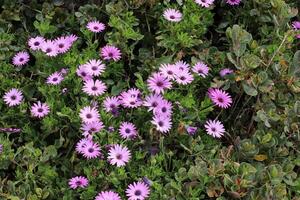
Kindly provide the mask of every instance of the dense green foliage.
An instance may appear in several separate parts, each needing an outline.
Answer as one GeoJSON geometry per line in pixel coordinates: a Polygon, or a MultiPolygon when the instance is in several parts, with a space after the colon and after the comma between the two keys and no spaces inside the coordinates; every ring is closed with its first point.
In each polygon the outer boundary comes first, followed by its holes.
{"type": "MultiPolygon", "coordinates": [[[[0,96],[13,87],[22,89],[25,99],[19,107],[9,107],[0,99],[0,127],[22,128],[21,133],[0,133],[0,142],[3,146],[3,151],[0,155],[0,199],[20,200],[57,199],[69,200],[76,199],[93,199],[100,190],[112,188],[125,199],[124,191],[128,184],[146,177],[152,181],[150,199],[176,199],[180,200],[215,199],[221,200],[238,198],[253,200],[278,199],[300,199],[300,61],[299,40],[295,36],[297,32],[291,28],[291,22],[298,19],[297,0],[245,0],[238,6],[231,6],[220,0],[215,0],[215,5],[209,8],[202,8],[192,0],[162,1],[157,0],[91,1],[78,3],[59,1],[31,1],[3,0],[0,6],[0,96]],[[106,129],[97,134],[95,138],[104,150],[106,144],[124,143],[132,150],[132,160],[124,167],[118,168],[107,164],[106,160],[85,160],[74,152],[76,143],[81,138],[79,110],[92,99],[82,92],[82,83],[76,75],[76,68],[91,58],[99,58],[99,48],[108,43],[116,45],[121,49],[123,57],[119,62],[109,62],[101,79],[108,85],[107,95],[117,95],[123,90],[133,87],[139,88],[144,94],[148,94],[146,82],[149,75],[163,63],[184,60],[192,64],[200,60],[205,61],[211,68],[210,75],[205,79],[198,77],[189,86],[178,86],[163,95],[174,104],[173,125],[172,131],[166,135],[157,132],[150,123],[151,115],[143,107],[130,112],[123,112],[116,118],[100,109],[101,118],[105,125],[115,127],[115,132],[109,133],[106,129]],[[79,39],[68,53],[51,59],[40,52],[31,52],[33,58],[28,65],[20,69],[11,65],[11,59],[15,53],[28,48],[27,41],[32,36],[40,35],[49,38],[72,33],[78,35],[79,39]],[[233,104],[230,109],[222,110],[213,106],[206,94],[210,86],[217,86],[229,91],[233,98],[233,104]],[[221,139],[216,139],[206,134],[203,125],[207,119],[217,117],[223,122],[228,133],[221,139]],[[139,139],[132,141],[122,141],[117,132],[120,121],[133,120],[139,130],[139,139]],[[37,100],[46,101],[51,108],[51,114],[40,120],[30,116],[30,106],[37,100]],[[63,67],[70,70],[62,84],[55,86],[45,85],[45,80],[49,75],[63,67]],[[85,175],[91,181],[87,189],[69,190],[68,179],[77,175],[85,175]],[[178,8],[184,14],[181,23],[170,23],[163,18],[162,14],[165,8],[178,8]],[[94,34],[85,29],[87,22],[96,18],[108,26],[104,33],[94,34]],[[196,124],[201,127],[194,136],[188,135],[183,127],[196,124]],[[234,69],[235,73],[225,78],[219,77],[219,71],[224,68],[234,69]],[[67,88],[69,92],[62,94],[62,88],[67,88]],[[159,153],[153,154],[155,148],[159,153]]],[[[93,99],[101,105],[105,95],[93,99]]]]}

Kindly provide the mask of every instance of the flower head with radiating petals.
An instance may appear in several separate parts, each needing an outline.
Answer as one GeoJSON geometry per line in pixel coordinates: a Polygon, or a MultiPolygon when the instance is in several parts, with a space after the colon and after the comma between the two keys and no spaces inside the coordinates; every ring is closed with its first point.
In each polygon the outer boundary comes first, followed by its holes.
{"type": "Polygon", "coordinates": [[[3,97],[5,103],[10,107],[15,106],[21,104],[21,103],[23,99],[23,95],[21,91],[15,88],[12,88],[12,89],[5,93],[5,95],[3,97]]]}
{"type": "Polygon", "coordinates": [[[77,141],[76,147],[75,149],[77,153],[82,154],[83,154],[85,147],[88,146],[92,145],[93,141],[92,142],[91,138],[85,138],[81,139],[78,143],[77,141]]]}
{"type": "Polygon", "coordinates": [[[99,80],[95,80],[95,81],[91,79],[92,80],[89,80],[85,81],[84,85],[82,90],[86,93],[91,96],[99,96],[103,94],[104,94],[107,89],[106,85],[101,81],[99,80]]]}
{"type": "Polygon", "coordinates": [[[72,44],[73,43],[69,41],[71,40],[66,39],[63,35],[62,37],[60,37],[56,39],[53,41],[56,46],[56,48],[59,54],[60,53],[65,53],[71,48],[72,44]]]}
{"type": "Polygon", "coordinates": [[[204,63],[200,61],[201,62],[197,62],[192,68],[192,71],[200,76],[202,76],[204,78],[208,75],[209,69],[209,67],[204,63]]]}
{"type": "Polygon", "coordinates": [[[87,186],[89,182],[87,178],[82,176],[78,176],[74,177],[70,179],[69,180],[69,187],[72,189],[83,188],[87,187],[87,186]]]}
{"type": "Polygon", "coordinates": [[[94,121],[96,122],[88,123],[83,123],[81,129],[83,131],[83,135],[86,137],[92,136],[92,134],[96,133],[103,129],[104,127],[104,126],[103,122],[99,121],[94,121]]]}
{"type": "Polygon", "coordinates": [[[144,106],[148,107],[148,111],[150,111],[154,109],[159,105],[160,105],[162,101],[164,101],[163,97],[159,94],[153,93],[155,94],[152,94],[148,96],[146,96],[146,97],[143,104],[144,106]]]}
{"type": "Polygon", "coordinates": [[[208,95],[215,105],[216,105],[222,108],[226,108],[225,109],[231,106],[232,100],[231,96],[225,91],[220,89],[214,88],[209,90],[208,95]]]}
{"type": "Polygon", "coordinates": [[[100,61],[102,60],[91,59],[93,60],[89,60],[85,65],[86,69],[90,75],[94,76],[98,76],[102,74],[104,72],[105,68],[105,64],[100,61]]]}
{"type": "Polygon", "coordinates": [[[175,74],[179,73],[178,72],[178,68],[175,65],[171,64],[162,64],[159,69],[159,72],[164,76],[171,80],[174,80],[175,78],[175,74]]]}
{"type": "Polygon", "coordinates": [[[117,110],[121,103],[119,99],[120,98],[114,97],[106,97],[104,101],[103,102],[104,108],[106,112],[110,112],[116,110],[117,110]]]}
{"type": "Polygon", "coordinates": [[[110,148],[108,155],[108,159],[111,165],[117,165],[117,167],[125,166],[129,161],[131,157],[131,154],[127,147],[123,147],[122,145],[116,144],[110,148]]]}
{"type": "Polygon", "coordinates": [[[84,123],[89,123],[101,121],[99,119],[100,116],[98,112],[94,107],[87,106],[85,107],[80,110],[80,114],[79,115],[81,119],[84,123]]]}
{"type": "Polygon", "coordinates": [[[84,81],[91,80],[92,78],[92,77],[89,73],[89,72],[86,67],[85,65],[81,65],[77,68],[76,73],[79,77],[81,77],[84,81]]]}
{"type": "Polygon", "coordinates": [[[169,79],[164,76],[160,73],[154,73],[148,78],[147,83],[148,87],[150,91],[160,94],[160,93],[164,93],[164,90],[169,89],[172,87],[172,84],[169,79]]]}
{"type": "Polygon", "coordinates": [[[294,29],[295,30],[299,30],[300,28],[300,21],[294,21],[292,24],[292,26],[294,29]]]}
{"type": "Polygon", "coordinates": [[[116,61],[120,60],[121,56],[121,51],[116,47],[111,45],[108,45],[104,46],[101,50],[101,55],[104,60],[109,60],[113,59],[112,60],[116,61]]]}
{"type": "Polygon", "coordinates": [[[159,102],[158,106],[153,109],[154,114],[157,115],[161,116],[170,117],[172,113],[172,103],[166,100],[161,100],[163,101],[159,102]]]}
{"type": "Polygon", "coordinates": [[[223,77],[227,75],[232,74],[234,71],[233,70],[228,68],[225,68],[221,70],[220,71],[219,73],[221,77],[223,77]]]}
{"type": "Polygon", "coordinates": [[[67,40],[72,43],[74,43],[78,38],[76,35],[73,34],[65,36],[66,40],[67,40]]]}
{"type": "Polygon", "coordinates": [[[176,76],[175,81],[179,84],[186,85],[191,83],[194,79],[193,75],[188,71],[181,71],[180,73],[176,74],[176,76]]]}
{"type": "Polygon", "coordinates": [[[94,21],[92,21],[88,22],[87,26],[86,26],[88,30],[92,31],[90,32],[98,33],[103,31],[104,29],[105,31],[105,24],[102,23],[96,20],[94,21]]]}
{"type": "Polygon", "coordinates": [[[135,182],[132,184],[130,184],[126,190],[126,195],[128,198],[128,200],[143,200],[149,197],[150,191],[150,189],[148,185],[143,182],[139,181],[140,182],[135,182]]]}
{"type": "Polygon", "coordinates": [[[198,128],[196,127],[191,126],[187,126],[185,127],[188,134],[192,136],[193,135],[197,132],[198,128]]]}
{"type": "Polygon", "coordinates": [[[166,116],[160,115],[154,115],[152,120],[151,123],[156,126],[156,130],[161,131],[159,132],[165,133],[169,131],[172,127],[172,123],[171,118],[166,116]]]}
{"type": "Polygon", "coordinates": [[[96,158],[100,156],[101,155],[100,148],[98,144],[99,143],[89,142],[91,143],[86,143],[86,144],[83,148],[82,153],[85,158],[90,159],[96,158]]]}
{"type": "Polygon", "coordinates": [[[208,120],[205,124],[205,126],[207,134],[208,134],[216,138],[219,138],[223,136],[225,131],[223,124],[221,122],[217,120],[208,120]]]}
{"type": "Polygon", "coordinates": [[[48,40],[44,42],[41,46],[41,50],[48,56],[53,57],[57,56],[59,52],[58,51],[57,46],[54,41],[48,40]]]}
{"type": "Polygon", "coordinates": [[[214,0],[195,0],[195,2],[203,7],[208,7],[214,3],[214,0]]]}
{"type": "Polygon", "coordinates": [[[140,106],[144,103],[143,102],[141,98],[141,94],[140,90],[139,90],[135,88],[132,88],[127,91],[122,92],[119,97],[121,104],[126,108],[135,108],[140,106]]]}
{"type": "Polygon", "coordinates": [[[18,52],[13,58],[12,61],[13,65],[18,66],[22,66],[26,64],[29,60],[30,56],[26,51],[20,51],[22,52],[18,52]]]}
{"type": "Polygon", "coordinates": [[[163,14],[163,17],[169,21],[173,22],[177,22],[181,21],[182,17],[182,13],[179,11],[175,9],[171,9],[169,8],[165,10],[163,14]]]}
{"type": "Polygon", "coordinates": [[[33,104],[31,108],[31,115],[35,117],[41,118],[45,116],[50,112],[50,108],[49,107],[46,103],[41,103],[39,100],[38,102],[33,104]]]}
{"type": "Polygon", "coordinates": [[[177,61],[174,65],[176,69],[177,67],[177,73],[181,73],[182,71],[185,72],[189,72],[189,64],[184,61],[180,60],[181,61],[177,61]]]}
{"type": "Polygon", "coordinates": [[[31,38],[28,40],[28,43],[29,47],[33,50],[40,50],[42,45],[45,41],[45,39],[43,37],[39,36],[31,38]]]}
{"type": "Polygon", "coordinates": [[[48,77],[46,82],[47,84],[56,85],[60,84],[63,80],[64,78],[61,73],[57,72],[55,72],[48,77]]]}
{"type": "Polygon", "coordinates": [[[134,139],[137,135],[138,134],[136,128],[134,124],[129,122],[122,122],[120,126],[119,131],[120,134],[123,139],[134,139]]]}
{"type": "Polygon", "coordinates": [[[113,191],[103,191],[99,193],[98,194],[95,199],[96,200],[121,200],[121,198],[119,194],[113,191]]]}
{"type": "Polygon", "coordinates": [[[239,5],[241,1],[242,0],[226,0],[226,3],[232,5],[239,5]]]}

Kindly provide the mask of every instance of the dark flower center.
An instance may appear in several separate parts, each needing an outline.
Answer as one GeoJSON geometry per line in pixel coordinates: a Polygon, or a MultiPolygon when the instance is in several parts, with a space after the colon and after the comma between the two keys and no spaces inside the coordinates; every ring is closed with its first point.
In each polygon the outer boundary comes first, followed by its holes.
{"type": "Polygon", "coordinates": [[[164,106],[161,110],[163,113],[167,111],[167,108],[165,107],[164,106]]]}
{"type": "Polygon", "coordinates": [[[94,85],[91,89],[94,91],[96,91],[98,88],[95,86],[94,85]]]}
{"type": "Polygon", "coordinates": [[[78,186],[80,186],[82,184],[81,181],[78,180],[78,182],[77,180],[75,184],[78,186]]]}
{"type": "Polygon", "coordinates": [[[81,76],[85,77],[87,74],[85,72],[81,72],[81,76]]]}
{"type": "Polygon", "coordinates": [[[116,159],[121,160],[122,159],[122,155],[121,154],[117,154],[116,157],[116,159]]]}
{"type": "Polygon", "coordinates": [[[181,76],[180,79],[181,80],[183,81],[187,79],[183,76],[181,76]]]}
{"type": "Polygon", "coordinates": [[[59,44],[58,46],[59,48],[63,48],[64,46],[64,44],[59,44]]]}
{"type": "Polygon", "coordinates": [[[131,105],[135,105],[135,102],[133,101],[130,102],[131,105]]]}
{"type": "Polygon", "coordinates": [[[161,128],[164,124],[162,121],[159,121],[158,124],[161,128]]]}
{"type": "Polygon", "coordinates": [[[200,69],[199,68],[198,73],[202,73],[204,72],[200,69]]]}
{"type": "Polygon", "coordinates": [[[110,104],[110,108],[112,109],[116,107],[114,104],[110,104]]]}
{"type": "Polygon", "coordinates": [[[217,99],[217,100],[222,103],[224,102],[224,99],[220,97],[217,99]]]}
{"type": "Polygon", "coordinates": [[[46,53],[49,53],[53,50],[51,48],[47,48],[46,51],[46,53]]]}
{"type": "Polygon", "coordinates": [[[175,16],[171,15],[170,18],[171,19],[175,19],[175,16]]]}
{"type": "Polygon", "coordinates": [[[34,41],[34,46],[38,46],[40,43],[36,41],[35,43],[34,41]]]}
{"type": "Polygon", "coordinates": [[[41,113],[42,111],[43,113],[43,109],[42,108],[38,108],[38,110],[37,111],[41,113]]]}
{"type": "Polygon", "coordinates": [[[108,54],[109,57],[113,57],[113,53],[111,52],[109,53],[108,54]]]}
{"type": "Polygon", "coordinates": [[[87,114],[86,117],[87,118],[89,119],[93,117],[92,116],[91,114],[87,114]]]}
{"type": "Polygon", "coordinates": [[[140,190],[136,190],[134,194],[136,195],[134,196],[140,196],[142,194],[140,190]]]}
{"type": "Polygon", "coordinates": [[[157,85],[158,87],[162,87],[163,86],[163,82],[159,81],[158,80],[157,85]]]}
{"type": "Polygon", "coordinates": [[[58,79],[57,77],[53,78],[52,80],[56,82],[58,79]]]}
{"type": "Polygon", "coordinates": [[[94,66],[93,65],[92,70],[96,71],[94,70],[97,70],[97,68],[98,67],[94,66]]]}
{"type": "Polygon", "coordinates": [[[11,98],[11,100],[16,100],[16,96],[14,95],[12,95],[11,98]]]}
{"type": "Polygon", "coordinates": [[[93,148],[89,148],[88,151],[89,153],[93,153],[94,151],[94,149],[93,148]]]}
{"type": "Polygon", "coordinates": [[[151,107],[155,107],[159,104],[157,102],[153,102],[151,105],[153,106],[151,107]]]}
{"type": "Polygon", "coordinates": [[[97,30],[100,28],[96,26],[95,27],[94,25],[94,29],[97,30]]]}
{"type": "Polygon", "coordinates": [[[24,58],[20,58],[19,60],[20,62],[24,61],[24,58]]]}
{"type": "Polygon", "coordinates": [[[125,131],[128,135],[130,132],[131,132],[129,128],[126,128],[125,131]]]}
{"type": "Polygon", "coordinates": [[[95,132],[96,130],[95,126],[94,128],[93,126],[90,130],[91,132],[95,132]]]}
{"type": "Polygon", "coordinates": [[[215,129],[217,128],[213,127],[210,129],[214,132],[217,130],[215,129]]]}
{"type": "Polygon", "coordinates": [[[168,71],[167,72],[169,75],[173,75],[173,72],[172,71],[168,71]]]}

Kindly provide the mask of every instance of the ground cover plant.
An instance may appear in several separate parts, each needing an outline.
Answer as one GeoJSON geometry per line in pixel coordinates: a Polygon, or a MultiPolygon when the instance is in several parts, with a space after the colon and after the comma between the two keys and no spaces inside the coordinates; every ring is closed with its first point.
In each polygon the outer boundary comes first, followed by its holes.
{"type": "Polygon", "coordinates": [[[3,0],[0,5],[0,97],[0,199],[17,200],[61,199],[66,200],[82,199],[109,200],[141,200],[145,199],[188,200],[212,199],[223,200],[239,199],[260,200],[273,199],[300,200],[300,119],[300,50],[300,18],[298,12],[299,4],[298,0],[169,0],[47,1],[3,0]]]}

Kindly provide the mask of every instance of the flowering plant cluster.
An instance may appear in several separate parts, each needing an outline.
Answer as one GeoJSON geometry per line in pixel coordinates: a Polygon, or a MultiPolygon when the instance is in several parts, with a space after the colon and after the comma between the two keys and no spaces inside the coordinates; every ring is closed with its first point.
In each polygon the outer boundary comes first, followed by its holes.
{"type": "Polygon", "coordinates": [[[189,199],[290,199],[299,197],[299,152],[300,75],[299,71],[300,63],[299,38],[300,22],[297,16],[296,2],[250,0],[221,0],[145,1],[133,0],[129,1],[110,1],[66,4],[62,1],[51,3],[17,3],[18,13],[8,1],[3,8],[1,24],[9,25],[7,30],[0,29],[1,65],[0,109],[2,114],[0,124],[0,179],[4,186],[0,188],[0,199],[89,199],[100,200],[189,199]]]}

